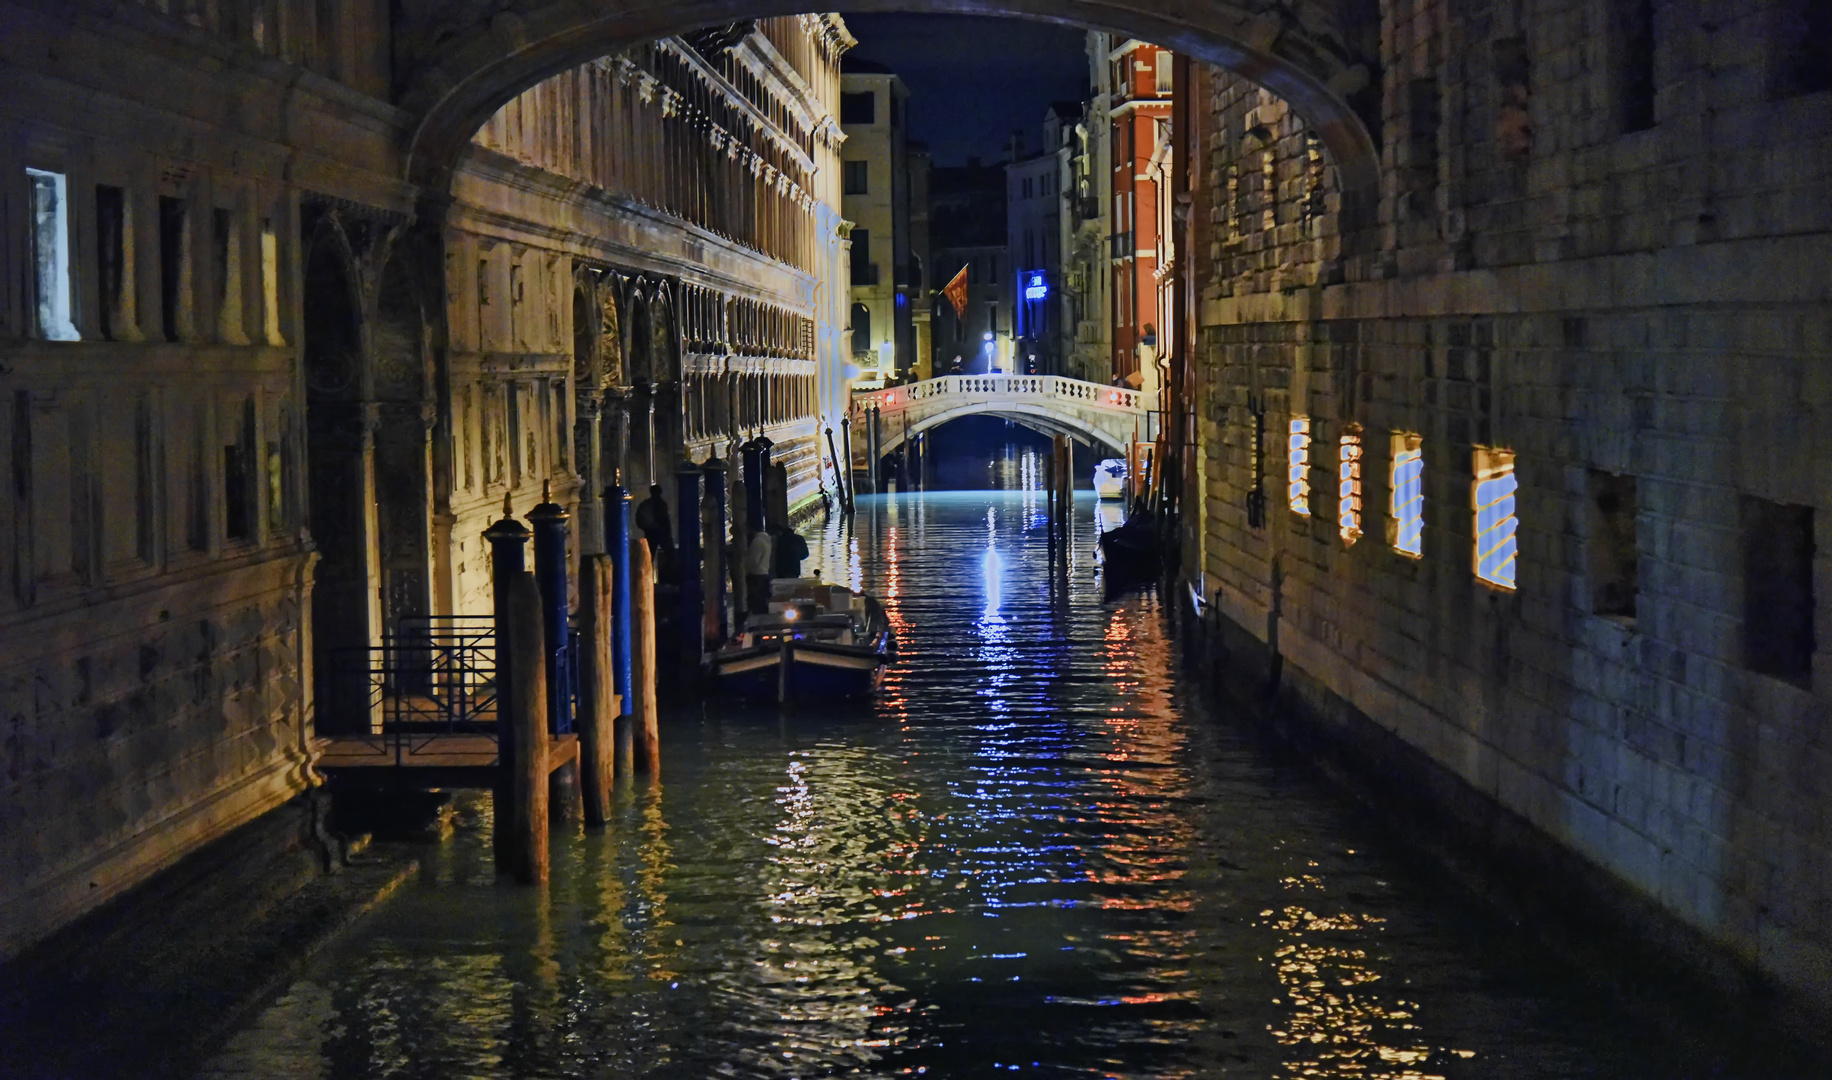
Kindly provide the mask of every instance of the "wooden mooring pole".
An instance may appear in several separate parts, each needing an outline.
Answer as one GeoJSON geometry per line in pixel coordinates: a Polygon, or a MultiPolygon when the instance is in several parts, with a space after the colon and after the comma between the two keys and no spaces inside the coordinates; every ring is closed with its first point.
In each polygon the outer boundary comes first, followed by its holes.
{"type": "Polygon", "coordinates": [[[614,688],[613,597],[615,569],[610,555],[593,555],[584,560],[581,578],[580,687],[579,712],[575,719],[580,740],[580,776],[586,825],[602,826],[608,823],[615,772],[615,721],[621,707],[614,688]]]}
{"type": "Polygon", "coordinates": [[[525,571],[510,580],[507,626],[498,625],[499,638],[507,631],[507,655],[510,672],[508,701],[499,700],[498,708],[507,710],[515,748],[509,779],[511,794],[506,823],[503,806],[496,807],[496,828],[507,829],[507,843],[496,845],[500,856],[506,848],[508,867],[498,864],[499,873],[506,869],[519,884],[546,884],[549,875],[548,708],[542,601],[534,575],[525,571]]]}
{"type": "Polygon", "coordinates": [[[634,715],[633,749],[635,771],[652,774],[659,772],[659,727],[656,694],[657,654],[653,560],[646,539],[636,538],[631,540],[632,606],[634,669],[632,686],[634,715]]]}
{"type": "Polygon", "coordinates": [[[1051,442],[1051,453],[1045,462],[1044,481],[1046,500],[1047,561],[1050,567],[1054,567],[1057,560],[1057,541],[1056,520],[1058,515],[1056,473],[1058,465],[1055,441],[1051,442]]]}

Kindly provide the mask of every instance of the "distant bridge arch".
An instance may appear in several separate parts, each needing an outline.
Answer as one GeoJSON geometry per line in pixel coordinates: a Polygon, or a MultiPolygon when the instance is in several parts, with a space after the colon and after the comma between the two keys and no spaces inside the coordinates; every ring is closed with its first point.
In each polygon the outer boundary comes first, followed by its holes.
{"type": "Polygon", "coordinates": [[[1135,438],[1151,438],[1149,403],[1140,391],[1056,376],[1004,375],[953,375],[853,396],[853,409],[880,411],[880,453],[892,453],[912,435],[967,416],[996,416],[1010,419],[1047,434],[1063,434],[1089,444],[1103,446],[1123,457],[1126,445],[1135,438]]]}

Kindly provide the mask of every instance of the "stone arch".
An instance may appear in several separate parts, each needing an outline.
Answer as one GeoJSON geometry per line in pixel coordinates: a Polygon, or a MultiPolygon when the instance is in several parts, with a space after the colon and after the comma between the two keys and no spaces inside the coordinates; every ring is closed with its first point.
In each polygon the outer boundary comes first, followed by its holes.
{"type": "Polygon", "coordinates": [[[631,280],[612,269],[600,272],[598,279],[601,378],[603,387],[627,387],[634,383],[631,339],[633,303],[631,280]]]}
{"type": "Polygon", "coordinates": [[[653,376],[654,364],[652,355],[653,343],[652,326],[648,298],[641,289],[632,289],[629,295],[629,309],[628,350],[626,354],[628,383],[633,386],[651,385],[656,381],[653,376]]]}
{"type": "Polygon", "coordinates": [[[928,415],[917,421],[902,426],[893,434],[887,434],[880,448],[882,453],[889,454],[902,445],[908,436],[915,435],[958,419],[971,416],[993,416],[1012,420],[1047,435],[1066,435],[1085,443],[1098,443],[1124,456],[1126,440],[1099,427],[1043,406],[1019,403],[990,408],[982,404],[969,404],[928,415]]]}
{"type": "Polygon", "coordinates": [[[656,283],[649,302],[649,349],[652,381],[658,383],[676,383],[681,377],[680,337],[679,326],[669,285],[665,281],[656,283]]]}
{"type": "Polygon", "coordinates": [[[596,394],[603,386],[602,337],[600,326],[602,311],[597,295],[598,289],[595,276],[588,271],[576,274],[572,296],[573,352],[573,380],[576,391],[582,395],[596,394]]]}
{"type": "Polygon", "coordinates": [[[306,450],[307,526],[318,553],[312,596],[313,700],[316,729],[323,734],[366,732],[370,728],[367,664],[351,652],[368,647],[379,628],[379,613],[373,604],[371,531],[367,511],[374,412],[367,400],[362,293],[355,249],[335,211],[308,211],[302,290],[302,363],[306,393],[306,450]]]}
{"type": "MultiPolygon", "coordinates": [[[[857,0],[850,9],[862,12],[934,12],[1023,18],[1124,32],[1251,78],[1291,104],[1323,141],[1341,176],[1346,213],[1374,207],[1379,187],[1379,148],[1371,132],[1380,131],[1378,60],[1379,9],[1376,0],[1331,0],[1322,4],[1289,0],[1175,0],[973,0],[857,0]]],[[[406,179],[426,189],[446,191],[452,171],[473,134],[501,105],[528,86],[604,54],[647,40],[757,18],[800,13],[806,6],[779,0],[532,0],[507,11],[496,4],[425,5],[393,27],[402,84],[399,102],[415,120],[406,151],[406,179]]]]}
{"type": "Polygon", "coordinates": [[[383,626],[388,633],[402,634],[410,621],[431,615],[432,431],[433,409],[429,310],[425,281],[410,245],[390,244],[378,278],[371,333],[372,385],[377,417],[374,435],[374,488],[383,626]]]}
{"type": "Polygon", "coordinates": [[[361,398],[365,376],[363,361],[363,301],[357,257],[351,241],[335,211],[325,211],[312,216],[308,213],[308,225],[305,231],[303,298],[307,310],[302,339],[303,367],[309,394],[325,397],[361,398]]]}

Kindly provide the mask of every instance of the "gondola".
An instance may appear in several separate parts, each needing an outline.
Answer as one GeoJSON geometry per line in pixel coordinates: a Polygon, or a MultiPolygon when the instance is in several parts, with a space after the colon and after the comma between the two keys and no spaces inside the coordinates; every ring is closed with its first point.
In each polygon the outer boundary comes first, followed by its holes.
{"type": "Polygon", "coordinates": [[[891,628],[881,605],[871,596],[811,578],[773,580],[769,611],[750,615],[739,635],[715,652],[711,665],[721,693],[748,700],[784,703],[791,701],[852,698],[870,695],[881,686],[892,648],[891,628]]]}
{"type": "Polygon", "coordinates": [[[1100,535],[1099,540],[1103,578],[1109,593],[1154,582],[1160,574],[1162,545],[1154,517],[1148,512],[1136,510],[1125,523],[1100,535]]]}

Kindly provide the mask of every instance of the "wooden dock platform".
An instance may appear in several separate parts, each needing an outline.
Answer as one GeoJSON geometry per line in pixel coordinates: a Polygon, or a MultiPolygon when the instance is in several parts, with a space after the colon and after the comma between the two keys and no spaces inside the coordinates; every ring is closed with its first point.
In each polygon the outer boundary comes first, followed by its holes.
{"type": "MultiPolygon", "coordinates": [[[[347,736],[330,738],[316,768],[327,775],[376,785],[415,788],[492,788],[497,780],[498,761],[496,740],[488,736],[473,734],[405,736],[397,756],[396,736],[347,736]]],[[[547,767],[550,773],[579,757],[578,735],[566,734],[550,738],[547,767]]]]}

